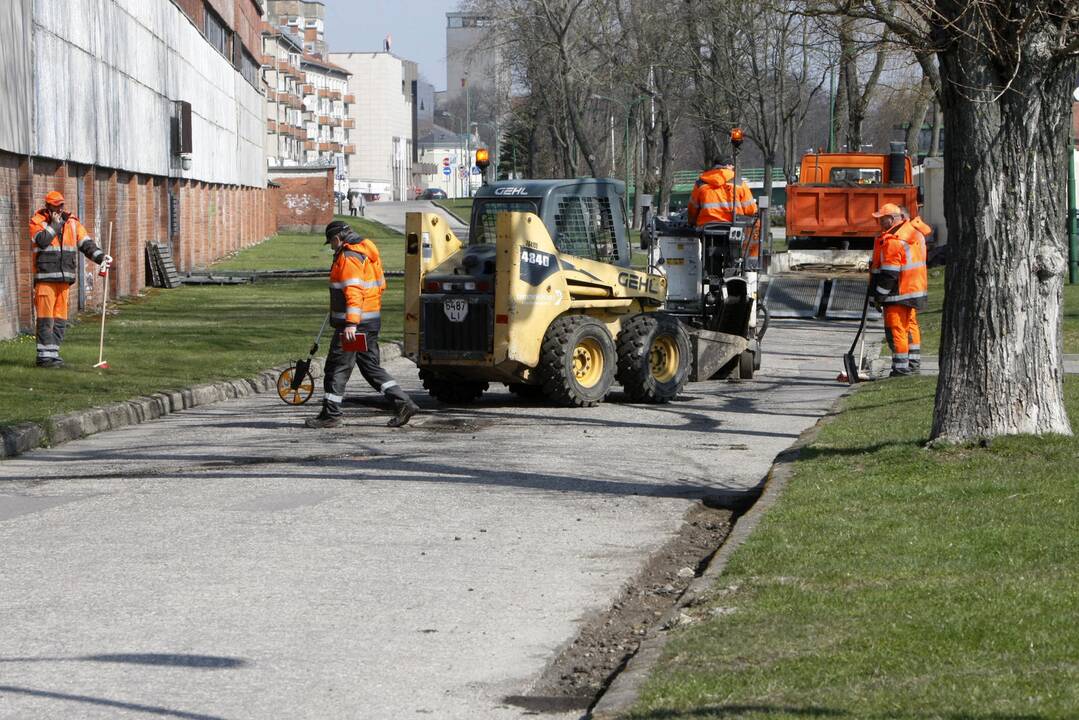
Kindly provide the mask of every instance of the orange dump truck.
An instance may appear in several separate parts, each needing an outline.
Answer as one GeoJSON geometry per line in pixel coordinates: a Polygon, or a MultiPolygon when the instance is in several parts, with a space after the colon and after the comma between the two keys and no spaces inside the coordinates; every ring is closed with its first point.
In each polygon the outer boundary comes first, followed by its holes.
{"type": "Polygon", "coordinates": [[[798,181],[787,185],[786,228],[791,268],[809,264],[850,265],[859,266],[867,263],[874,237],[880,232],[878,221],[871,215],[887,202],[905,206],[914,216],[919,210],[919,190],[912,182],[912,165],[903,143],[892,143],[890,154],[854,153],[808,153],[802,157],[798,181]]]}

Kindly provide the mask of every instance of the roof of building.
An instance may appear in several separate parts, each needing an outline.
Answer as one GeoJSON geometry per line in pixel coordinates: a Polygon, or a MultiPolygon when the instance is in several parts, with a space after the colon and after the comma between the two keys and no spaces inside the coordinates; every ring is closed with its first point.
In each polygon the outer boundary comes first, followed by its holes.
{"type": "Polygon", "coordinates": [[[417,145],[435,145],[446,142],[459,143],[464,142],[465,135],[454,132],[438,125],[434,125],[431,132],[421,137],[416,141],[417,145]]]}
{"type": "Polygon", "coordinates": [[[337,72],[349,76],[353,75],[350,71],[344,68],[326,60],[319,56],[307,53],[301,57],[301,64],[307,64],[316,66],[332,72],[337,72]]]}

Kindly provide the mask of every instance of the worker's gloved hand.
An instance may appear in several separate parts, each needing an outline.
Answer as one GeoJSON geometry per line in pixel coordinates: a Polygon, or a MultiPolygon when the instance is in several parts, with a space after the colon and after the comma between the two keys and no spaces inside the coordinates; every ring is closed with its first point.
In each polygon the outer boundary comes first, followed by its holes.
{"type": "Polygon", "coordinates": [[[100,271],[104,272],[110,269],[113,259],[111,255],[106,254],[103,258],[100,264],[100,271]]]}
{"type": "Polygon", "coordinates": [[[356,335],[356,326],[349,325],[344,328],[342,332],[343,337],[345,341],[350,342],[355,341],[356,335]]]}

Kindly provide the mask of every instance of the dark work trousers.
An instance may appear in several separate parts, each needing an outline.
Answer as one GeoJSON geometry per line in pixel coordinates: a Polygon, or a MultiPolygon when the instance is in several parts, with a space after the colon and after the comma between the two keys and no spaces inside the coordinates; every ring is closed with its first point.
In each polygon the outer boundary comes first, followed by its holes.
{"type": "Polygon", "coordinates": [[[325,365],[323,414],[332,417],[339,417],[342,413],[341,408],[347,383],[352,373],[354,367],[358,367],[362,375],[372,388],[382,393],[393,402],[395,408],[413,402],[390,374],[380,366],[380,356],[376,333],[366,332],[368,349],[364,352],[346,352],[341,347],[342,333],[341,329],[336,329],[333,336],[325,365]]]}

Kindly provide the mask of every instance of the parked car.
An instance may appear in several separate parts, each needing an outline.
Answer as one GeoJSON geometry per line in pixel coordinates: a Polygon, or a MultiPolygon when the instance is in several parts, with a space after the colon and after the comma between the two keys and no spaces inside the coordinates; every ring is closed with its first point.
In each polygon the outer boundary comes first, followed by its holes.
{"type": "Polygon", "coordinates": [[[438,199],[447,199],[447,193],[440,188],[427,188],[420,194],[420,198],[429,200],[438,199]]]}

